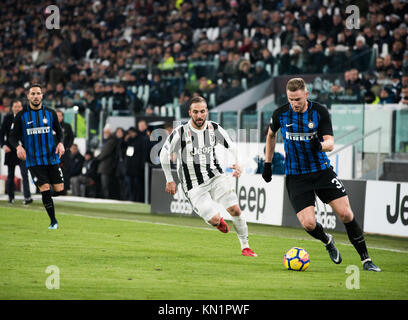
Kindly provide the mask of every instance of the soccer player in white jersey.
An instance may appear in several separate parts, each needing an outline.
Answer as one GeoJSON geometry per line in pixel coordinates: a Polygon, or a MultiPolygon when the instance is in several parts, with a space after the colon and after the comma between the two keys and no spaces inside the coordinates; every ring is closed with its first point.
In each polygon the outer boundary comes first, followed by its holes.
{"type": "Polygon", "coordinates": [[[227,233],[230,229],[221,216],[221,212],[226,211],[230,214],[240,242],[242,255],[256,257],[256,253],[251,250],[248,243],[248,228],[245,218],[241,213],[237,197],[229,177],[227,177],[220,166],[216,156],[215,145],[220,143],[233,154],[236,163],[232,165],[233,177],[240,177],[241,169],[237,161],[237,152],[228,134],[221,126],[214,122],[206,120],[208,113],[206,100],[201,97],[193,97],[189,103],[189,113],[190,119],[187,124],[178,126],[168,137],[160,153],[160,159],[166,178],[166,192],[173,195],[178,191],[171,172],[170,159],[174,160],[175,155],[177,159],[177,171],[184,193],[189,200],[195,212],[209,224],[214,226],[223,233],[227,233]]]}

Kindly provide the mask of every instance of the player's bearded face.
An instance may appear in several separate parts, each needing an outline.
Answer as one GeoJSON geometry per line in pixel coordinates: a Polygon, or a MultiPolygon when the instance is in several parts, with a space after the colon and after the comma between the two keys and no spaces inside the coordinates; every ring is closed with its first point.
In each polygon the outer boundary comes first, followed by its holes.
{"type": "Polygon", "coordinates": [[[304,90],[298,90],[296,91],[287,91],[287,94],[288,100],[294,112],[303,112],[305,111],[307,106],[307,102],[308,92],[304,90]]]}
{"type": "Polygon", "coordinates": [[[200,128],[204,125],[208,112],[207,105],[203,102],[199,103],[195,103],[191,105],[189,112],[192,121],[194,126],[199,129],[200,128]]]}
{"type": "Polygon", "coordinates": [[[41,89],[37,87],[33,87],[35,88],[31,88],[27,96],[27,97],[29,101],[32,106],[37,107],[41,105],[42,101],[42,97],[43,97],[41,89]]]}

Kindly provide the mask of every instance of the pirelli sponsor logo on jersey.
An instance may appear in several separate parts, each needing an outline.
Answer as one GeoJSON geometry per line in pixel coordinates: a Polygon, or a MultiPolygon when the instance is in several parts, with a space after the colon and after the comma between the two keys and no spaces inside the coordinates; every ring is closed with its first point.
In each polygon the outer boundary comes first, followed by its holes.
{"type": "Polygon", "coordinates": [[[286,139],[288,139],[294,141],[307,141],[312,139],[315,137],[317,137],[317,131],[309,133],[294,133],[286,131],[285,135],[286,139]]]}
{"type": "Polygon", "coordinates": [[[45,126],[47,127],[28,128],[26,129],[27,135],[40,134],[45,134],[50,132],[50,126],[45,126]]]}

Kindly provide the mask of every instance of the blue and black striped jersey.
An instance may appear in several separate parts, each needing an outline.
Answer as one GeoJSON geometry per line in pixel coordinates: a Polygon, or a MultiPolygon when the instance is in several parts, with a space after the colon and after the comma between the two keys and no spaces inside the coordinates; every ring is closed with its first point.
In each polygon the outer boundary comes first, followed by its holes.
{"type": "Polygon", "coordinates": [[[20,112],[16,116],[14,120],[13,127],[10,133],[10,143],[16,148],[21,143],[26,152],[26,166],[29,167],[41,165],[52,165],[59,164],[60,160],[58,154],[56,154],[56,147],[58,143],[62,141],[62,131],[55,111],[43,105],[40,109],[35,110],[27,106],[20,112]]]}
{"type": "Polygon", "coordinates": [[[303,113],[294,112],[288,103],[276,109],[273,114],[270,121],[270,128],[274,133],[281,127],[282,136],[284,141],[285,155],[285,175],[294,175],[305,174],[330,168],[330,161],[325,152],[313,151],[310,145],[310,140],[315,137],[318,137],[319,141],[323,141],[323,135],[333,135],[332,123],[327,108],[317,103],[308,100],[308,109],[303,113]]]}

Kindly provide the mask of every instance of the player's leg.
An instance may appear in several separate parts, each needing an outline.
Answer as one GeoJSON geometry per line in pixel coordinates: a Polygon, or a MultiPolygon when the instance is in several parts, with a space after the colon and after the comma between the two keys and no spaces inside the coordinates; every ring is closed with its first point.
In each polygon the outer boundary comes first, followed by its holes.
{"type": "Polygon", "coordinates": [[[213,178],[211,189],[211,194],[212,198],[224,208],[225,208],[230,215],[237,233],[238,238],[240,242],[242,254],[246,256],[252,256],[256,257],[257,255],[250,249],[248,237],[248,228],[247,223],[245,217],[242,213],[238,204],[237,196],[231,183],[231,179],[224,175],[213,178]]]}
{"type": "Polygon", "coordinates": [[[229,230],[228,226],[223,219],[220,214],[219,206],[213,200],[209,192],[209,185],[205,184],[200,186],[196,187],[189,191],[186,195],[193,209],[206,223],[215,227],[223,233],[227,233],[229,230]]]}
{"type": "Polygon", "coordinates": [[[348,196],[344,196],[333,200],[328,203],[337,214],[342,222],[344,223],[348,237],[350,241],[360,256],[363,266],[364,270],[375,271],[382,271],[377,266],[373,264],[369,256],[363,232],[360,226],[356,220],[353,213],[350,205],[348,196]]]}
{"type": "Polygon", "coordinates": [[[291,204],[297,213],[297,217],[300,223],[307,233],[309,233],[312,237],[321,241],[325,246],[332,261],[337,264],[342,262],[341,256],[334,244],[333,236],[325,233],[321,224],[316,220],[315,211],[315,194],[313,189],[313,179],[315,179],[315,175],[310,175],[307,177],[287,176],[286,181],[286,186],[291,204]]]}
{"type": "Polygon", "coordinates": [[[313,237],[323,242],[327,250],[332,261],[337,264],[341,264],[342,260],[339,250],[336,248],[333,236],[324,232],[323,226],[316,220],[314,209],[314,206],[308,206],[297,213],[297,217],[302,226],[306,231],[308,233],[313,237]]]}
{"type": "Polygon", "coordinates": [[[297,212],[297,217],[300,223],[307,233],[309,233],[312,237],[321,241],[325,244],[327,244],[329,240],[329,238],[325,232],[324,231],[322,226],[318,221],[317,223],[315,213],[315,209],[314,205],[310,205],[306,207],[297,212]]]}
{"type": "Polygon", "coordinates": [[[228,207],[227,210],[231,217],[239,240],[241,245],[241,249],[242,255],[246,256],[257,257],[257,254],[250,248],[249,243],[248,228],[247,223],[245,217],[242,213],[237,203],[233,205],[228,207]]]}
{"type": "Polygon", "coordinates": [[[57,229],[58,227],[58,221],[56,220],[54,203],[51,195],[51,191],[50,184],[48,183],[44,183],[40,185],[37,185],[42,196],[42,201],[48,215],[50,219],[50,224],[49,229],[57,229]]]}
{"type": "Polygon", "coordinates": [[[50,224],[49,229],[58,229],[58,222],[55,216],[55,209],[51,191],[51,185],[53,186],[54,192],[60,193],[64,189],[62,174],[61,170],[58,165],[52,165],[48,166],[38,166],[30,167],[29,169],[34,181],[38,188],[42,196],[42,201],[48,215],[50,219],[50,224]]]}

